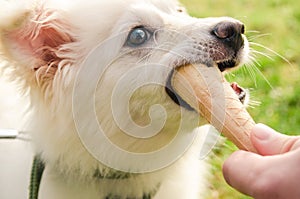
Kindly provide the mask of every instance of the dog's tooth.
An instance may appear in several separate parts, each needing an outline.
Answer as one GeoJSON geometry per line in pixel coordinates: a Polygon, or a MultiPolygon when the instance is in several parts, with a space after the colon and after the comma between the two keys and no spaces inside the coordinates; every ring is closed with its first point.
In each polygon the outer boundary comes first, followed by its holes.
{"type": "Polygon", "coordinates": [[[175,92],[192,107],[196,110],[210,123],[225,136],[235,144],[240,149],[256,152],[256,150],[250,140],[250,133],[255,124],[252,118],[249,114],[244,106],[241,102],[229,83],[225,79],[217,67],[209,67],[199,64],[197,65],[191,65],[180,67],[177,70],[174,74],[172,80],[172,86],[175,92]]]}

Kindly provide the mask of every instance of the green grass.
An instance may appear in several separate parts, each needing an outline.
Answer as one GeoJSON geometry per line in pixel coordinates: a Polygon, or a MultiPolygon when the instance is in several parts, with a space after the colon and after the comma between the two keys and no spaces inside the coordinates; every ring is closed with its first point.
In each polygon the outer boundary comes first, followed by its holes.
{"type": "MultiPolygon", "coordinates": [[[[298,0],[250,0],[231,1],[223,0],[204,1],[202,0],[180,0],[187,8],[189,13],[195,17],[230,16],[238,19],[245,23],[247,32],[246,34],[250,41],[260,44],[276,52],[274,53],[263,48],[253,45],[251,47],[256,50],[263,53],[268,56],[257,55],[256,59],[258,63],[256,67],[246,67],[227,76],[230,81],[237,81],[240,85],[251,89],[252,100],[260,102],[260,106],[256,106],[248,109],[256,122],[264,123],[274,128],[280,132],[293,135],[300,134],[300,107],[300,66],[300,12],[298,0]],[[275,54],[279,53],[281,56],[275,54]]],[[[221,171],[221,166],[225,159],[236,149],[230,142],[226,142],[224,146],[214,151],[212,162],[213,167],[212,171],[214,175],[211,186],[211,191],[207,198],[212,199],[218,198],[225,199],[243,199],[250,198],[235,191],[224,182],[221,171]]]]}

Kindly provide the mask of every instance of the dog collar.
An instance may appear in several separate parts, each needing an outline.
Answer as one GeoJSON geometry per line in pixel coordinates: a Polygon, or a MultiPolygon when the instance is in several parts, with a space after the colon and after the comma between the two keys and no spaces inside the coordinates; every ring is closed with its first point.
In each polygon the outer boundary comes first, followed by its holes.
{"type": "MultiPolygon", "coordinates": [[[[127,197],[124,199],[153,199],[151,198],[155,195],[152,195],[150,192],[150,194],[145,194],[141,197],[143,198],[139,198],[127,197]]],[[[104,198],[107,199],[123,199],[123,197],[122,196],[114,195],[110,195],[104,198]]]]}
{"type": "Polygon", "coordinates": [[[44,162],[41,159],[39,155],[36,155],[34,158],[31,171],[30,183],[29,190],[29,199],[38,199],[39,188],[42,176],[45,166],[44,162]]]}
{"type": "MultiPolygon", "coordinates": [[[[43,173],[45,168],[45,164],[42,160],[38,154],[34,158],[32,165],[30,181],[29,192],[29,199],[38,199],[38,197],[39,189],[43,173]]],[[[131,177],[131,173],[126,173],[118,172],[103,176],[100,171],[97,169],[95,172],[94,177],[100,179],[126,179],[131,177]]],[[[142,197],[143,198],[128,197],[124,199],[152,199],[156,193],[157,189],[149,193],[144,193],[142,197]]],[[[103,199],[121,199],[124,197],[116,195],[110,194],[103,199]]]]}
{"type": "Polygon", "coordinates": [[[134,176],[134,174],[117,171],[113,171],[115,172],[108,173],[104,175],[99,169],[96,169],[94,174],[93,177],[97,179],[120,179],[124,180],[122,179],[127,179],[133,176],[134,176]]]}

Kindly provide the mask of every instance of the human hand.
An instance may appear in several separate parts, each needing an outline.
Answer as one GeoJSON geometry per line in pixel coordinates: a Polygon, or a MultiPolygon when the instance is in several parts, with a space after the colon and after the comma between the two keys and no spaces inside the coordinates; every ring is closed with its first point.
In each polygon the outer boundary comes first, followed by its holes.
{"type": "Polygon", "coordinates": [[[227,183],[239,191],[256,199],[300,199],[300,190],[299,186],[300,182],[300,136],[288,136],[279,133],[269,127],[262,124],[257,124],[252,131],[251,136],[251,141],[259,154],[243,151],[236,151],[226,160],[223,166],[223,174],[227,183]]]}

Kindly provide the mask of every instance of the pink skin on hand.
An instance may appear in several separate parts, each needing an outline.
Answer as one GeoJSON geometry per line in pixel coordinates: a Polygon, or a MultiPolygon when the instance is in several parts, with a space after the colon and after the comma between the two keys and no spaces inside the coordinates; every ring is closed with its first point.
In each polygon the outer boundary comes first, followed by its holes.
{"type": "Polygon", "coordinates": [[[259,154],[243,151],[236,151],[226,160],[223,166],[223,171],[224,177],[227,183],[239,191],[256,199],[296,199],[300,198],[300,190],[298,186],[300,181],[300,136],[289,136],[277,133],[276,131],[262,124],[257,124],[254,128],[251,134],[251,140],[254,146],[257,150],[259,154]]]}

